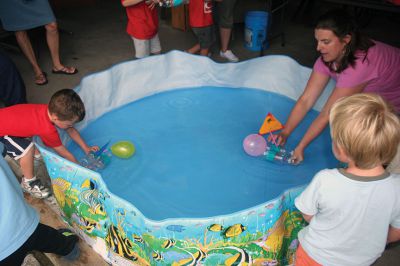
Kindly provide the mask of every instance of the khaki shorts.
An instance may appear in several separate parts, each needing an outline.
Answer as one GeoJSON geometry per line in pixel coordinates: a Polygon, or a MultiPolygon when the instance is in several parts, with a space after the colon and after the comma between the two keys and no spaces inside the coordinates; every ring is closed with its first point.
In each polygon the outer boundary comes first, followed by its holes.
{"type": "Polygon", "coordinates": [[[137,58],[141,58],[149,56],[151,54],[158,54],[161,52],[161,48],[160,41],[157,33],[152,39],[146,40],[137,39],[131,36],[132,39],[134,43],[135,51],[135,57],[137,58]]]}

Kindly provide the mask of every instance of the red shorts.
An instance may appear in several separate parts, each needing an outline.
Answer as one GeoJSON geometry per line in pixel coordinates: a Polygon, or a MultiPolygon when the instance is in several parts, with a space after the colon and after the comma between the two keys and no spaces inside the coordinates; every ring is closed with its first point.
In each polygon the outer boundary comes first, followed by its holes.
{"type": "Polygon", "coordinates": [[[317,262],[308,255],[302,247],[303,246],[299,245],[296,252],[295,266],[323,266],[317,262]]]}

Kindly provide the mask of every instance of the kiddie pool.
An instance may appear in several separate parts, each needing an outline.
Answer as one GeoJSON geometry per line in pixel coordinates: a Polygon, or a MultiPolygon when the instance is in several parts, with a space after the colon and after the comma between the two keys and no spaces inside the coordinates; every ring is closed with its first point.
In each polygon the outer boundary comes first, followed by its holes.
{"type": "MultiPolygon", "coordinates": [[[[218,64],[206,58],[174,51],[167,54],[119,64],[105,71],[85,77],[76,90],[82,98],[87,109],[86,118],[77,127],[89,144],[103,145],[107,140],[118,141],[118,137],[110,136],[110,125],[94,129],[99,137],[89,132],[90,127],[109,115],[135,104],[139,106],[130,116],[139,113],[141,102],[155,99],[154,108],[143,113],[163,111],[157,99],[168,97],[165,101],[180,109],[170,117],[171,122],[182,121],[178,116],[187,113],[188,99],[199,104],[207,101],[195,95],[201,93],[212,102],[213,94],[224,94],[215,101],[231,100],[229,95],[246,92],[255,93],[254,104],[263,112],[249,116],[249,122],[239,120],[233,131],[241,131],[236,137],[233,152],[224,155],[256,165],[257,178],[265,183],[254,182],[254,187],[242,185],[254,181],[254,171],[243,171],[250,176],[240,179],[233,177],[222,182],[218,181],[219,175],[212,176],[212,171],[204,173],[216,180],[215,184],[231,186],[223,193],[231,193],[231,204],[212,198],[216,186],[208,180],[208,186],[197,185],[199,192],[211,199],[202,206],[190,201],[191,196],[178,197],[180,183],[173,183],[169,191],[154,199],[161,191],[155,192],[151,190],[152,181],[146,175],[151,169],[135,172],[145,160],[145,156],[157,158],[157,154],[147,155],[140,133],[140,127],[144,130],[152,124],[133,124],[128,136],[121,133],[120,137],[133,140],[137,148],[137,154],[126,161],[113,157],[109,167],[97,173],[67,161],[41,145],[40,149],[50,176],[55,197],[61,209],[63,218],[108,262],[117,265],[285,265],[293,263],[294,253],[298,245],[297,233],[306,224],[294,206],[294,199],[318,170],[337,165],[330,151],[329,134],[327,130],[311,145],[303,166],[289,166],[268,162],[260,158],[252,158],[243,153],[241,140],[248,134],[256,133],[266,114],[270,112],[284,123],[290,110],[275,112],[279,101],[292,103],[301,94],[310,74],[310,69],[301,66],[291,58],[284,56],[268,56],[234,64],[218,64]],[[112,173],[123,176],[130,172],[135,178],[130,182],[111,182],[121,176],[111,177],[112,173]],[[165,211],[166,206],[184,205],[190,212],[184,212],[177,207],[171,212],[165,211]],[[263,100],[255,100],[267,94],[274,104],[264,107],[263,100]],[[144,185],[143,180],[149,181],[142,194],[136,193],[135,186],[144,185]],[[275,170],[273,176],[262,176],[268,167],[275,170]],[[129,170],[120,172],[112,165],[129,170]],[[152,203],[152,212],[145,209],[152,203]],[[168,192],[175,201],[169,201],[168,192]],[[222,210],[214,206],[226,206],[222,210]]],[[[168,143],[167,133],[175,135],[182,131],[179,122],[174,128],[162,125],[166,148],[168,143]]],[[[330,83],[315,108],[319,110],[334,84],[330,83]]],[[[79,159],[80,154],[64,135],[64,142],[79,159]]],[[[228,138],[223,136],[215,145],[224,150],[223,140],[228,138]]],[[[235,133],[226,129],[216,134],[229,136],[235,133]]],[[[292,138],[294,142],[299,140],[302,132],[294,132],[292,138]]],[[[185,172],[186,180],[202,178],[185,172]]],[[[151,168],[162,168],[161,163],[154,163],[151,168]]],[[[307,126],[307,120],[298,130],[304,130],[307,126]]],[[[186,156],[193,156],[188,145],[186,156]]],[[[175,158],[173,152],[170,147],[170,157],[175,158]]],[[[160,141],[159,145],[163,145],[163,139],[156,136],[160,141]]],[[[228,114],[226,119],[236,120],[228,114]]],[[[244,109],[254,108],[243,104],[244,109]]],[[[190,190],[195,198],[196,191],[190,190]]],[[[184,172],[178,168],[175,173],[184,172]]],[[[212,132],[203,132],[204,136],[212,132]]],[[[131,180],[124,176],[122,180],[131,180]]],[[[189,186],[182,186],[183,191],[189,186]]],[[[218,120],[209,124],[216,124],[218,120]]]]}

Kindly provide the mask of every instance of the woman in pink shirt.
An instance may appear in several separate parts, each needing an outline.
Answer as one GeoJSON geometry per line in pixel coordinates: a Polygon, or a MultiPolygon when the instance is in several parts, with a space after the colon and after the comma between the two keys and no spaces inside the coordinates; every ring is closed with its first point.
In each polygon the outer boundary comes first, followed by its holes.
{"type": "Polygon", "coordinates": [[[277,143],[281,145],[285,143],[287,139],[313,106],[325,88],[330,78],[336,80],[336,85],[320,113],[310,126],[294,151],[294,159],[298,163],[304,159],[304,150],[323,130],[327,126],[331,107],[338,99],[362,92],[372,92],[380,95],[393,105],[397,112],[400,113],[400,75],[398,71],[400,67],[400,49],[389,45],[366,38],[360,34],[352,18],[342,10],[333,10],[320,17],[315,28],[315,38],[317,42],[317,51],[321,54],[314,66],[306,87],[292,110],[283,130],[276,138],[277,143]]]}

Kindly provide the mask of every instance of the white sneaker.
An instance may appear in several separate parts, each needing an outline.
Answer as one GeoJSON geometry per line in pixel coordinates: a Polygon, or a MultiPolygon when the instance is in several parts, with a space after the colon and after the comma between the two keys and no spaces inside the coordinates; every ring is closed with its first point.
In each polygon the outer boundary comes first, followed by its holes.
{"type": "Polygon", "coordinates": [[[27,179],[23,178],[21,184],[22,189],[26,192],[32,195],[33,197],[38,198],[47,198],[50,194],[49,189],[44,187],[45,186],[41,183],[40,179],[35,178],[30,180],[25,180],[27,179]]]}
{"type": "Polygon", "coordinates": [[[231,62],[238,62],[239,60],[239,59],[236,55],[235,56],[231,50],[226,50],[225,52],[221,51],[220,50],[220,55],[221,57],[226,59],[231,62]]]}

